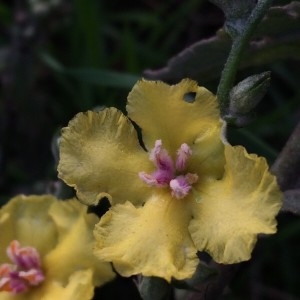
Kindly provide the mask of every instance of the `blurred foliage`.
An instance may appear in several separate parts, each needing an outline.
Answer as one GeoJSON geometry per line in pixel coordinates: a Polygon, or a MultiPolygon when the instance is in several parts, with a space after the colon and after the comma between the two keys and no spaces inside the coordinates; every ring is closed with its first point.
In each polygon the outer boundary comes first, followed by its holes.
{"type": "MultiPolygon", "coordinates": [[[[115,106],[124,111],[127,95],[135,81],[144,75],[146,69],[159,69],[165,66],[170,58],[203,39],[212,38],[224,22],[223,13],[218,7],[205,0],[168,0],[164,1],[148,0],[125,2],[114,0],[107,1],[61,0],[15,0],[0,2],[0,77],[1,81],[0,98],[0,200],[4,202],[10,197],[18,193],[37,193],[52,192],[56,181],[55,158],[51,150],[52,139],[57,133],[77,112],[104,106],[115,106]]],[[[291,20],[298,19],[297,23],[280,21],[276,27],[268,26],[265,30],[271,34],[270,47],[262,54],[251,53],[246,55],[238,76],[239,81],[251,75],[271,70],[271,86],[267,95],[258,106],[253,116],[253,122],[246,128],[228,130],[229,139],[232,143],[245,145],[249,151],[265,156],[272,163],[300,118],[300,110],[299,25],[299,10],[291,20]],[[293,42],[293,52],[287,51],[285,42],[293,42]],[[280,31],[280,39],[275,35],[280,31]]],[[[300,299],[298,270],[300,263],[300,220],[292,215],[282,215],[279,219],[279,231],[277,235],[260,240],[252,261],[244,264],[225,299],[300,299]]],[[[219,44],[200,60],[190,62],[201,76],[197,77],[198,82],[215,92],[222,67],[216,50],[222,59],[226,58],[230,39],[226,37],[224,46],[219,44]],[[218,67],[209,73],[206,68],[214,64],[218,67]]],[[[125,295],[134,300],[139,298],[135,285],[129,279],[119,278],[96,292],[96,299],[124,299],[125,295]]],[[[274,5],[287,5],[288,1],[274,1],[274,5]]],[[[262,40],[256,40],[257,45],[262,40]]]]}

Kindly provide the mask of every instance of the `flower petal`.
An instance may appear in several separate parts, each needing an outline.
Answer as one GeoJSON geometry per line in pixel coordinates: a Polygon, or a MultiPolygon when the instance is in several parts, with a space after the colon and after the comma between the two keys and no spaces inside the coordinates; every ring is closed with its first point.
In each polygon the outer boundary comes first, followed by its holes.
{"type": "Polygon", "coordinates": [[[188,232],[187,228],[190,218],[190,214],[184,201],[173,199],[166,193],[160,195],[152,196],[143,207],[135,208],[130,202],[112,207],[109,212],[104,215],[96,226],[94,232],[96,239],[95,253],[100,259],[113,262],[114,266],[119,273],[124,276],[129,276],[141,273],[145,276],[155,276],[164,278],[169,281],[173,277],[179,279],[191,277],[195,270],[198,263],[198,259],[196,255],[196,250],[188,232]]]}
{"type": "Polygon", "coordinates": [[[1,292],[1,300],[51,300],[55,299],[70,300],[88,300],[92,299],[94,292],[94,287],[92,283],[92,277],[93,275],[91,270],[82,270],[80,271],[76,271],[70,278],[66,285],[62,285],[60,281],[48,281],[44,283],[41,287],[32,289],[29,292],[16,295],[6,292],[1,292]]]}
{"type": "Polygon", "coordinates": [[[200,204],[196,202],[192,203],[193,207],[193,214],[194,218],[191,222],[189,228],[194,242],[198,249],[206,251],[219,263],[235,263],[250,259],[251,252],[257,239],[257,234],[262,233],[270,234],[276,232],[276,222],[275,218],[281,206],[282,196],[274,176],[269,173],[267,164],[264,158],[252,154],[248,154],[243,147],[239,146],[233,147],[226,144],[225,149],[226,165],[223,180],[207,182],[202,187],[200,204]]]}
{"type": "Polygon", "coordinates": [[[148,81],[142,80],[137,83],[129,94],[127,108],[128,116],[142,128],[143,134],[143,139],[147,149],[151,149],[157,140],[161,139],[165,148],[171,153],[175,155],[175,151],[180,148],[181,144],[186,143],[191,146],[197,137],[207,134],[211,127],[215,127],[220,121],[219,111],[216,97],[203,87],[199,87],[195,81],[189,80],[183,80],[176,85],[170,86],[162,82],[148,81]],[[190,103],[183,99],[189,95],[195,95],[195,101],[190,103]]]}
{"type": "Polygon", "coordinates": [[[55,225],[48,214],[49,208],[57,199],[51,195],[35,196],[27,196],[21,195],[15,197],[0,209],[0,228],[2,228],[0,238],[0,258],[0,264],[7,262],[6,247],[10,244],[12,240],[16,240],[20,241],[22,245],[34,247],[38,250],[41,257],[43,256],[55,246],[57,242],[57,233],[55,225]]]}
{"type": "Polygon", "coordinates": [[[44,259],[44,264],[47,271],[47,279],[52,278],[65,284],[68,282],[70,274],[76,273],[74,271],[81,270],[90,269],[94,271],[93,284],[96,286],[104,283],[114,278],[115,275],[111,268],[110,264],[99,261],[93,254],[94,237],[92,232],[95,225],[99,220],[97,216],[93,214],[87,214],[87,207],[76,200],[70,200],[57,202],[51,207],[49,213],[57,227],[59,241],[56,248],[51,251],[44,259]]]}
{"type": "Polygon", "coordinates": [[[191,147],[192,154],[189,158],[187,162],[187,168],[189,172],[197,174],[199,177],[199,184],[205,179],[211,180],[212,179],[220,179],[224,172],[225,159],[224,152],[224,143],[223,141],[225,138],[221,136],[223,131],[222,127],[225,127],[226,125],[220,122],[213,125],[203,134],[196,139],[191,147]]]}
{"type": "Polygon", "coordinates": [[[106,197],[113,203],[123,202],[127,199],[135,203],[142,202],[149,193],[149,189],[139,177],[138,174],[141,171],[151,172],[153,169],[152,163],[148,160],[148,155],[139,145],[136,131],[131,123],[121,112],[114,108],[110,108],[99,112],[88,111],[87,113],[79,113],[74,119],[70,121],[69,126],[63,129],[60,145],[60,160],[58,168],[59,176],[62,179],[69,185],[75,187],[78,196],[80,200],[87,204],[97,204],[101,198],[106,197]]]}
{"type": "Polygon", "coordinates": [[[92,281],[93,274],[91,270],[80,270],[82,271],[77,271],[72,274],[69,279],[68,283],[66,285],[62,285],[61,282],[56,281],[52,281],[48,282],[45,286],[35,292],[33,290],[30,300],[51,300],[55,299],[72,300],[89,300],[93,298],[94,292],[93,279],[92,281]]]}

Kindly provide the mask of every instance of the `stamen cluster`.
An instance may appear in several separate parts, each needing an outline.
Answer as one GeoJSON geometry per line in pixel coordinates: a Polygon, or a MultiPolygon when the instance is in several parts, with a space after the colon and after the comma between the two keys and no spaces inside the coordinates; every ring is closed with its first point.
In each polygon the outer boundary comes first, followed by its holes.
{"type": "Polygon", "coordinates": [[[139,177],[146,183],[150,186],[163,187],[170,187],[172,196],[178,199],[181,199],[187,196],[192,187],[192,184],[198,180],[198,174],[187,173],[184,175],[180,175],[186,168],[188,158],[193,154],[189,146],[184,142],[177,151],[177,157],[174,165],[174,163],[167,150],[162,147],[162,140],[156,140],[155,147],[151,151],[149,157],[151,161],[155,164],[157,170],[151,174],[148,174],[144,172],[139,172],[139,177]]]}
{"type": "Polygon", "coordinates": [[[7,256],[9,257],[13,264],[7,264],[7,263],[0,265],[0,291],[6,291],[11,292],[14,294],[18,294],[29,290],[30,287],[39,285],[40,283],[44,281],[45,277],[41,268],[40,258],[39,254],[35,248],[31,247],[21,247],[19,241],[14,240],[10,244],[7,249],[7,256]]]}

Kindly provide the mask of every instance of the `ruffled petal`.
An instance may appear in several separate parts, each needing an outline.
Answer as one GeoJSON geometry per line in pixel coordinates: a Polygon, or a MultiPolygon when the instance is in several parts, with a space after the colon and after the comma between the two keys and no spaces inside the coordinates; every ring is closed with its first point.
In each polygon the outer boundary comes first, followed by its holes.
{"type": "Polygon", "coordinates": [[[55,299],[72,300],[88,300],[92,299],[94,294],[93,278],[93,272],[90,270],[83,270],[74,272],[70,277],[66,285],[62,285],[61,282],[55,281],[50,281],[43,287],[35,293],[32,292],[33,296],[32,300],[51,300],[55,299]]]}
{"type": "Polygon", "coordinates": [[[244,148],[240,146],[233,147],[229,145],[225,145],[225,151],[226,163],[224,176],[221,180],[217,181],[206,182],[201,188],[199,202],[192,202],[194,220],[191,221],[189,228],[192,238],[198,250],[202,250],[208,252],[218,263],[235,263],[249,259],[259,233],[271,234],[276,232],[276,222],[275,218],[281,206],[282,200],[282,195],[277,184],[275,177],[268,172],[268,166],[265,159],[253,154],[248,154],[244,148]]]}
{"type": "Polygon", "coordinates": [[[219,123],[220,118],[218,106],[215,96],[203,87],[199,87],[195,81],[186,79],[175,85],[170,86],[162,82],[148,81],[143,80],[138,82],[133,88],[128,97],[128,104],[127,106],[128,116],[142,128],[143,140],[148,150],[154,147],[155,141],[161,139],[165,148],[174,155],[176,150],[184,143],[187,143],[190,147],[198,137],[204,136],[219,123]],[[184,100],[189,96],[195,96],[194,102],[190,103],[184,100]]]}
{"type": "Polygon", "coordinates": [[[54,280],[45,282],[42,286],[33,289],[26,293],[19,294],[15,295],[7,292],[1,292],[0,297],[1,300],[51,300],[55,299],[60,300],[89,300],[93,298],[94,292],[93,279],[92,281],[93,274],[91,270],[80,270],[82,271],[77,271],[71,275],[66,285],[62,285],[62,283],[54,280]]]}
{"type": "Polygon", "coordinates": [[[74,273],[78,270],[90,269],[94,271],[94,277],[91,279],[94,286],[100,285],[114,278],[115,275],[111,268],[110,264],[99,261],[93,254],[94,237],[92,232],[95,225],[99,220],[97,216],[93,214],[87,214],[87,206],[83,205],[75,200],[74,200],[56,202],[51,208],[49,213],[57,227],[58,235],[58,242],[57,247],[50,252],[48,254],[44,259],[44,265],[47,272],[47,280],[52,279],[67,284],[70,274],[74,273]]]}
{"type": "Polygon", "coordinates": [[[148,155],[139,145],[136,131],[131,123],[121,112],[114,108],[110,108],[99,112],[88,111],[87,113],[79,113],[74,119],[70,121],[69,126],[63,129],[60,144],[60,160],[58,168],[59,176],[62,179],[69,185],[75,187],[79,199],[88,205],[97,204],[100,199],[107,196],[113,204],[129,200],[135,203],[142,202],[150,191],[137,174],[141,171],[150,172],[153,168],[152,163],[148,160],[148,155]]]}
{"type": "Polygon", "coordinates": [[[56,245],[58,236],[57,235],[56,227],[48,213],[49,209],[57,200],[56,198],[50,195],[36,196],[27,196],[21,195],[13,198],[4,206],[0,209],[0,226],[1,230],[0,241],[0,264],[7,262],[6,247],[14,240],[18,240],[24,246],[29,246],[37,248],[41,257],[51,250],[56,245]]]}
{"type": "Polygon", "coordinates": [[[104,215],[96,226],[94,232],[96,239],[95,253],[100,259],[113,262],[115,269],[123,276],[129,276],[141,273],[145,276],[155,276],[164,278],[169,281],[173,277],[179,279],[191,277],[195,270],[198,263],[198,259],[196,255],[196,250],[188,232],[187,227],[191,216],[184,200],[173,199],[167,194],[152,196],[143,207],[136,208],[129,202],[112,207],[109,212],[104,215]]]}

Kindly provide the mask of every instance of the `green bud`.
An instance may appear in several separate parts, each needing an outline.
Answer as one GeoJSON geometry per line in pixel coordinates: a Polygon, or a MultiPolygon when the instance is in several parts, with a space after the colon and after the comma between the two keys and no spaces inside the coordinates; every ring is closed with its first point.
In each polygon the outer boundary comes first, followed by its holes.
{"type": "Polygon", "coordinates": [[[269,87],[270,83],[270,71],[248,77],[239,83],[231,89],[230,96],[229,115],[238,117],[241,115],[246,115],[252,111],[265,95],[269,87]]]}

